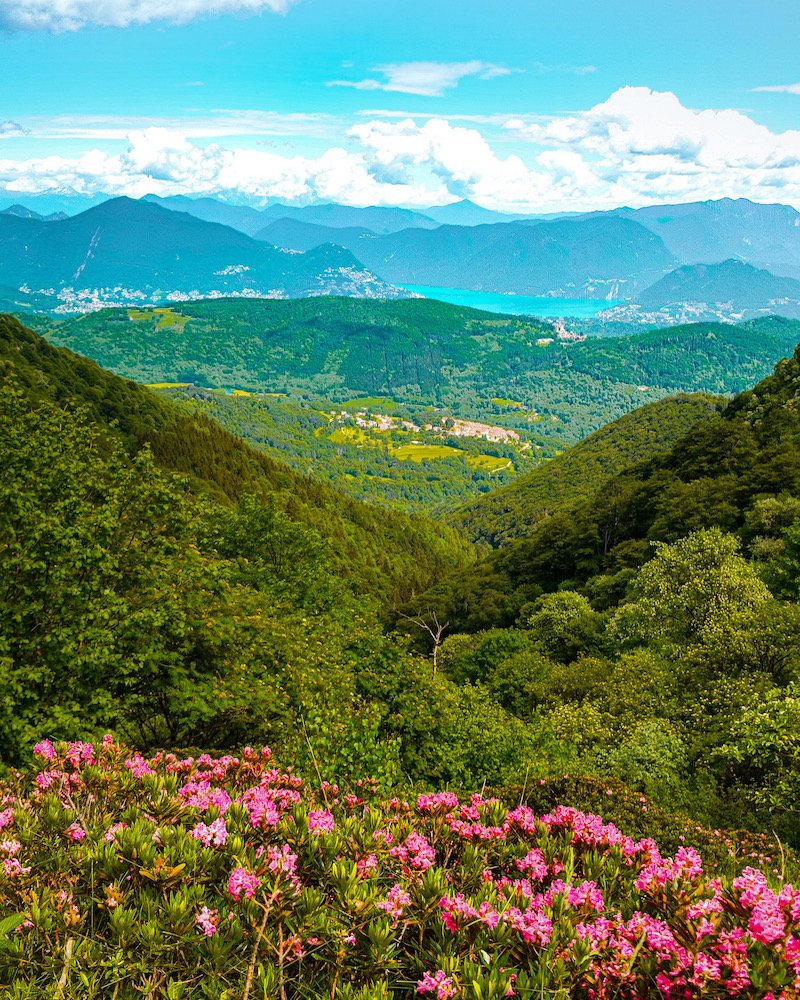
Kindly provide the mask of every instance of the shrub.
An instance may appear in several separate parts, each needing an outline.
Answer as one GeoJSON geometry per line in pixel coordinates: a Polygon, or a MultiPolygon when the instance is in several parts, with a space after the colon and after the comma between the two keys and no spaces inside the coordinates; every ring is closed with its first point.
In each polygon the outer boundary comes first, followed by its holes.
{"type": "Polygon", "coordinates": [[[101,745],[39,743],[37,772],[15,777],[1,788],[0,981],[9,997],[224,998],[307,998],[329,996],[347,1000],[421,996],[497,1000],[504,996],[594,998],[797,997],[800,984],[800,892],[748,867],[735,879],[705,875],[699,853],[687,846],[664,858],[652,839],[634,840],[597,816],[559,805],[540,817],[530,808],[476,795],[461,801],[451,791],[420,795],[415,802],[382,801],[369,781],[349,795],[324,782],[316,788],[274,765],[267,750],[246,749],[238,756],[185,758],[163,753],[149,760],[106,737],[101,745]]]}

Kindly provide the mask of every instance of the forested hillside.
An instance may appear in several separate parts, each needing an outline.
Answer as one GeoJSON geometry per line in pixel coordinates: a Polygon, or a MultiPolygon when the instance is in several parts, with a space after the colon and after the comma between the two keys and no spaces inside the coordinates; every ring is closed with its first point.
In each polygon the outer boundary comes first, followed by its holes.
{"type": "Polygon", "coordinates": [[[486,541],[495,546],[507,544],[513,539],[526,535],[536,523],[556,513],[567,513],[582,502],[594,497],[611,478],[644,456],[652,457],[668,451],[681,438],[703,421],[721,412],[725,405],[725,399],[697,394],[677,396],[643,406],[607,425],[577,444],[512,483],[460,507],[447,520],[466,530],[473,539],[486,541]]]}
{"type": "Polygon", "coordinates": [[[0,317],[0,362],[5,380],[12,379],[34,405],[86,406],[89,418],[103,433],[119,437],[128,455],[134,456],[146,444],[159,467],[188,476],[193,489],[229,504],[248,494],[262,494],[271,498],[277,508],[330,542],[335,567],[356,591],[389,602],[415,592],[439,578],[443,572],[469,559],[468,547],[454,531],[422,518],[415,518],[358,503],[318,481],[294,472],[284,465],[255,450],[202,414],[191,414],[141,386],[104,371],[91,361],[54,347],[10,317],[0,317]]]}
{"type": "Polygon", "coordinates": [[[790,353],[800,336],[800,322],[769,318],[738,326],[705,323],[620,337],[589,338],[582,341],[560,340],[552,326],[536,319],[501,316],[427,300],[376,302],[338,298],[321,298],[295,301],[231,300],[187,303],[164,310],[110,310],[48,325],[48,339],[91,357],[121,375],[146,383],[163,382],[262,392],[282,392],[319,401],[345,401],[358,397],[388,396],[401,403],[446,407],[452,416],[495,422],[554,441],[573,443],[638,405],[680,392],[736,393],[767,375],[776,361],[790,353]]]}
{"type": "MultiPolygon", "coordinates": [[[[720,409],[717,399],[685,397],[654,405],[582,445],[589,462],[583,484],[568,452],[563,458],[563,506],[548,466],[528,484],[528,502],[553,506],[529,531],[471,568],[457,537],[427,522],[358,504],[259,455],[208,419],[188,413],[3,319],[0,408],[0,669],[6,682],[0,712],[0,763],[8,769],[2,823],[11,828],[0,900],[19,932],[0,951],[0,980],[39,1000],[64,963],[100,997],[119,968],[131,998],[152,971],[200,991],[212,967],[234,988],[334,989],[339,961],[370,995],[376,948],[388,949],[399,990],[462,976],[499,1000],[511,984],[503,969],[478,962],[463,940],[499,949],[531,988],[582,990],[587,980],[579,930],[612,905],[631,915],[612,916],[625,964],[596,965],[597,975],[639,997],[657,967],[679,978],[705,960],[703,946],[747,938],[747,969],[767,984],[788,982],[794,952],[752,920],[753,863],[777,881],[798,871],[800,592],[800,350],[760,384],[720,409]],[[240,945],[256,928],[302,937],[315,959],[256,968],[240,945]],[[649,945],[637,927],[657,902],[661,932],[692,935],[676,954],[649,945]],[[712,900],[708,927],[687,916],[685,899],[712,900]],[[394,630],[374,604],[403,598],[394,630]],[[533,925],[546,930],[532,952],[519,952],[514,929],[528,948],[533,925]],[[548,945],[555,934],[573,957],[560,960],[548,945]],[[252,745],[279,747],[279,767],[252,745]],[[35,743],[39,766],[18,777],[35,743]],[[349,951],[339,953],[340,920],[347,922],[349,951]],[[460,802],[452,789],[490,789],[460,802]],[[528,883],[508,897],[509,872],[528,883]],[[442,580],[422,594],[408,580],[442,580]],[[29,890],[44,880],[49,889],[35,904],[29,890]]],[[[789,935],[794,899],[759,876],[758,891],[789,935]]],[[[724,960],[695,996],[724,995],[732,968],[724,960]]]]}

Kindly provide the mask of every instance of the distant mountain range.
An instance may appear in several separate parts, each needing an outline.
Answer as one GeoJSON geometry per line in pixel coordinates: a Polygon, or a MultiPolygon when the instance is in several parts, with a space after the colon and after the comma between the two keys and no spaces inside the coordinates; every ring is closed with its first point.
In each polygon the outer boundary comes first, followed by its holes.
{"type": "Polygon", "coordinates": [[[185,212],[207,221],[216,222],[233,227],[253,236],[274,221],[289,218],[305,223],[333,229],[356,227],[365,228],[376,234],[392,233],[408,228],[435,228],[439,223],[427,215],[412,210],[389,207],[353,207],[336,204],[327,204],[307,206],[293,206],[277,204],[258,210],[251,207],[231,205],[212,198],[193,199],[181,196],[162,198],[149,194],[143,200],[155,203],[170,210],[185,212]]]}
{"type": "Polygon", "coordinates": [[[662,324],[700,319],[754,317],[773,311],[792,317],[800,314],[800,213],[788,206],[755,204],[743,198],[549,217],[516,217],[488,210],[467,200],[419,211],[390,207],[353,207],[334,204],[299,206],[277,204],[262,208],[205,198],[147,196],[140,202],[113,198],[68,219],[63,212],[38,212],[47,202],[34,195],[35,208],[16,203],[0,211],[0,285],[22,294],[50,290],[59,295],[63,310],[117,301],[111,295],[70,300],[68,290],[121,289],[148,302],[171,293],[177,297],[235,294],[291,297],[326,293],[373,297],[403,294],[394,285],[436,286],[497,293],[620,301],[605,318],[662,324]]]}
{"type": "Polygon", "coordinates": [[[600,315],[603,319],[646,322],[655,325],[725,319],[752,319],[772,314],[800,319],[800,280],[779,276],[737,259],[730,259],[717,264],[701,264],[685,265],[672,271],[639,294],[634,301],[613,307],[600,315]]]}
{"type": "Polygon", "coordinates": [[[11,215],[20,218],[24,218],[47,222],[54,221],[61,221],[70,217],[65,212],[54,212],[47,215],[43,215],[32,210],[22,205],[15,204],[1,211],[0,214],[11,215]]]}
{"type": "MultiPolygon", "coordinates": [[[[603,299],[629,298],[660,278],[677,263],[658,237],[636,222],[611,216],[581,220],[554,220],[533,225],[507,223],[473,226],[440,226],[434,229],[411,229],[373,238],[360,231],[341,233],[337,239],[384,280],[406,284],[444,286],[505,293],[603,299]]],[[[259,233],[259,238],[280,239],[282,246],[297,249],[310,246],[312,231],[277,225],[259,233]]],[[[335,235],[328,229],[324,238],[331,240],[335,235]]]]}
{"type": "Polygon", "coordinates": [[[740,260],[730,259],[718,264],[703,264],[685,265],[671,272],[640,294],[637,300],[643,308],[661,308],[683,303],[718,305],[733,303],[744,311],[775,312],[778,305],[791,306],[800,317],[800,280],[778,276],[740,260]]]}
{"type": "MultiPolygon", "coordinates": [[[[111,290],[111,300],[124,299],[127,290],[132,300],[229,294],[275,297],[291,297],[328,294],[389,298],[402,294],[367,271],[348,250],[329,244],[302,254],[287,252],[255,240],[229,227],[168,210],[148,202],[119,197],[64,221],[46,222],[5,214],[0,215],[0,284],[26,290],[51,290],[69,303],[80,290],[111,290]]],[[[96,305],[96,297],[84,304],[96,305]]]]}
{"type": "Polygon", "coordinates": [[[335,243],[351,250],[357,257],[362,247],[363,241],[375,239],[376,233],[368,228],[355,226],[338,228],[331,226],[324,226],[303,221],[296,218],[282,217],[261,229],[255,234],[255,238],[282,248],[303,251],[309,250],[327,243],[335,243]]]}
{"type": "Polygon", "coordinates": [[[610,214],[628,218],[648,228],[662,239],[667,248],[681,264],[718,263],[730,258],[737,258],[777,274],[800,278],[800,213],[790,206],[779,204],[758,204],[745,199],[724,199],[678,205],[662,205],[639,209],[619,209],[610,214]]]}

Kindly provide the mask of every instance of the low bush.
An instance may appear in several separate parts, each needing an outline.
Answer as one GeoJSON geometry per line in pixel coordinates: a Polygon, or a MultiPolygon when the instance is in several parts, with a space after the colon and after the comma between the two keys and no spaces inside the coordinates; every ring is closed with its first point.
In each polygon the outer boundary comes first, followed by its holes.
{"type": "Polygon", "coordinates": [[[489,1000],[507,996],[550,998],[744,997],[792,1000],[800,995],[800,892],[753,867],[734,877],[704,868],[699,853],[687,845],[664,858],[651,838],[635,840],[595,815],[559,805],[539,817],[529,806],[476,795],[461,800],[452,792],[422,794],[413,802],[381,799],[376,785],[363,781],[347,794],[324,781],[315,786],[274,765],[269,750],[246,749],[238,756],[184,758],[167,753],[147,759],[106,737],[100,745],[39,743],[35,771],[12,776],[0,789],[0,984],[10,998],[231,998],[317,998],[459,997],[489,1000]]]}

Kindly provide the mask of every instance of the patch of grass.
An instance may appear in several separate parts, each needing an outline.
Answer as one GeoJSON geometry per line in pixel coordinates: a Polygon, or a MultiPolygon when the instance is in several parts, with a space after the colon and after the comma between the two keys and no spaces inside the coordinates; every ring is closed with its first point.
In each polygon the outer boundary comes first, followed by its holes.
{"type": "Polygon", "coordinates": [[[371,396],[365,397],[355,398],[342,403],[336,404],[338,408],[342,408],[350,410],[361,410],[379,407],[385,408],[399,405],[391,397],[371,396]]]}
{"type": "Polygon", "coordinates": [[[490,401],[492,404],[500,406],[518,408],[523,408],[524,404],[520,401],[496,397],[492,397],[490,401]]]}
{"type": "Polygon", "coordinates": [[[494,472],[507,467],[511,464],[509,459],[490,455],[481,454],[479,455],[471,455],[466,458],[469,465],[475,468],[481,468],[490,472],[494,472]]]}
{"type": "Polygon", "coordinates": [[[464,457],[464,451],[449,446],[438,445],[408,444],[399,447],[393,450],[394,456],[402,461],[408,460],[419,462],[428,459],[442,459],[454,457],[464,457]]]}
{"type": "Polygon", "coordinates": [[[329,439],[333,444],[370,444],[374,445],[376,442],[372,441],[370,437],[363,429],[356,427],[342,426],[344,427],[338,427],[330,434],[329,439]]]}

